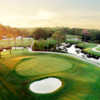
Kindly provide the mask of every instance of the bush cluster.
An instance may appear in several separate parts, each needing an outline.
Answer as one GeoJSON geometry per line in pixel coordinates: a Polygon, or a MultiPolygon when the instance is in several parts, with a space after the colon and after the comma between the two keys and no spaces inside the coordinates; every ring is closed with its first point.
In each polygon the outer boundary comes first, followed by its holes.
{"type": "Polygon", "coordinates": [[[34,42],[34,46],[33,44],[32,50],[39,51],[51,51],[56,50],[56,40],[50,39],[48,40],[35,40],[34,42]]]}

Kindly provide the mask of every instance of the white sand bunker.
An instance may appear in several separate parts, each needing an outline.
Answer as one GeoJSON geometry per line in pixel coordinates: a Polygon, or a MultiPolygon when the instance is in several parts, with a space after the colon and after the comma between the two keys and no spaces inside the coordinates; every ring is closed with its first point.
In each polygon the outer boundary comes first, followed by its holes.
{"type": "Polygon", "coordinates": [[[32,83],[31,84],[29,88],[32,92],[42,94],[52,93],[53,92],[60,88],[62,85],[62,83],[59,79],[55,78],[47,78],[42,80],[36,81],[32,83]]]}

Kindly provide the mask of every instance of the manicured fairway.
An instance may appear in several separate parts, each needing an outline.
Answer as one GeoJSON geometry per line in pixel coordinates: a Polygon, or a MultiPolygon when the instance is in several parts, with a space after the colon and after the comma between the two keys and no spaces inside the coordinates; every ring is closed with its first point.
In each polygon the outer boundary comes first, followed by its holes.
{"type": "Polygon", "coordinates": [[[4,56],[0,59],[0,100],[99,100],[100,98],[100,94],[99,96],[100,90],[100,68],[96,66],[85,62],[75,58],[68,56],[61,55],[55,54],[35,53],[29,53],[26,49],[24,50],[16,50],[12,51],[12,55],[4,56]],[[54,77],[59,78],[62,82],[63,84],[61,88],[55,92],[50,94],[37,94],[33,93],[29,90],[29,86],[32,82],[46,78],[47,77],[54,77]],[[8,64],[7,62],[7,58],[9,62],[8,64]]]}

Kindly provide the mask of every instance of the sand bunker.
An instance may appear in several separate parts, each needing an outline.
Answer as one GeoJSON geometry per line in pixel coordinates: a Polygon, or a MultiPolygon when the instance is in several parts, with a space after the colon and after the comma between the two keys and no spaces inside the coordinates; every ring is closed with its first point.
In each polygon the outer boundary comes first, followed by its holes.
{"type": "Polygon", "coordinates": [[[52,93],[53,92],[60,88],[62,85],[62,83],[59,79],[55,78],[47,78],[42,80],[36,81],[30,84],[29,88],[32,92],[42,94],[52,93]]]}

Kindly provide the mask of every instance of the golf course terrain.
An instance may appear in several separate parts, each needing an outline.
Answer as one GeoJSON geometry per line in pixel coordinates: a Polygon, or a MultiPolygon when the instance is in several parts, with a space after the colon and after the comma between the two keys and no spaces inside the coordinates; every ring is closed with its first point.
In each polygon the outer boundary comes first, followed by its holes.
{"type": "Polygon", "coordinates": [[[100,51],[100,47],[98,47],[97,50],[100,51]]]}
{"type": "Polygon", "coordinates": [[[0,100],[100,100],[100,11],[100,0],[41,0],[1,0],[0,5],[1,9],[0,10],[0,52],[0,100]]]}
{"type": "Polygon", "coordinates": [[[100,51],[99,53],[100,49],[100,46],[98,47],[99,44],[96,43],[84,42],[80,40],[76,39],[68,39],[67,38],[66,43],[75,44],[77,45],[75,46],[79,46],[77,47],[82,48],[82,50],[86,53],[91,55],[94,56],[100,57],[100,51]],[[96,49],[96,50],[93,49],[97,48],[96,49]]]}
{"type": "Polygon", "coordinates": [[[26,49],[22,50],[12,50],[12,54],[10,55],[8,52],[6,56],[2,54],[2,58],[0,60],[0,100],[99,100],[100,96],[99,94],[100,90],[100,83],[99,85],[100,77],[100,69],[99,67],[94,65],[80,60],[71,56],[64,55],[60,54],[50,53],[44,53],[30,52],[26,49]],[[37,93],[32,92],[29,88],[30,84],[33,82],[41,80],[50,77],[57,78],[62,82],[62,86],[54,92],[45,94],[37,93]]]}
{"type": "Polygon", "coordinates": [[[83,48],[83,51],[91,55],[95,56],[100,57],[100,52],[97,51],[99,50],[94,50],[94,48],[98,49],[100,49],[96,47],[99,45],[95,43],[91,43],[81,42],[83,43],[78,43],[77,46],[83,48]]]}
{"type": "Polygon", "coordinates": [[[94,48],[94,51],[100,52],[100,45],[98,45],[98,46],[94,48]]]}
{"type": "Polygon", "coordinates": [[[24,39],[19,38],[21,39],[17,38],[16,41],[16,45],[15,42],[13,39],[8,39],[0,40],[0,48],[15,47],[13,46],[21,47],[25,47],[30,46],[31,42],[32,44],[33,39],[29,38],[22,38],[24,39]]]}

